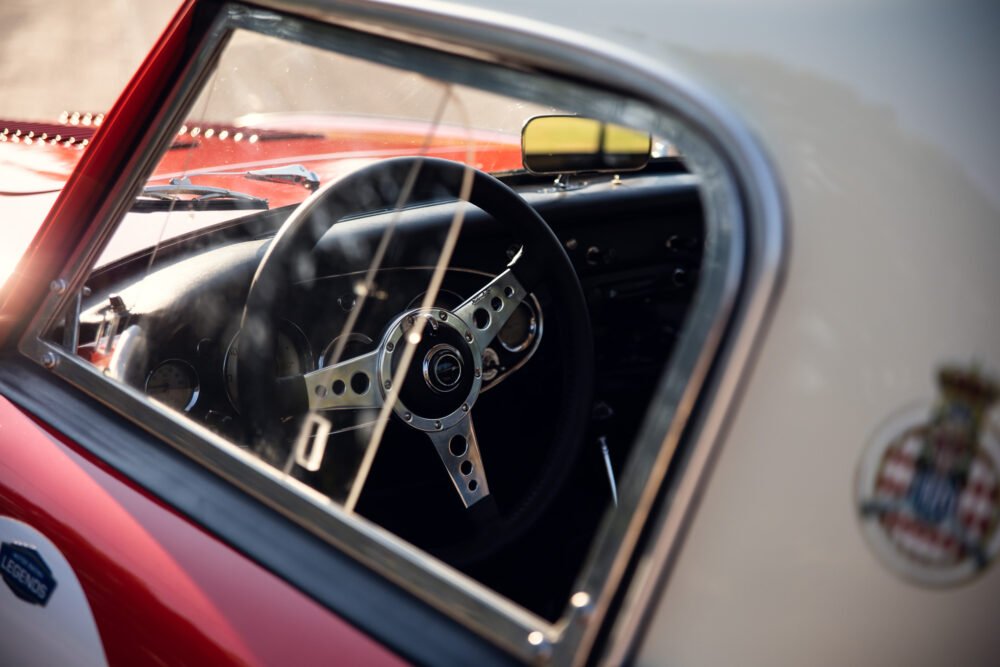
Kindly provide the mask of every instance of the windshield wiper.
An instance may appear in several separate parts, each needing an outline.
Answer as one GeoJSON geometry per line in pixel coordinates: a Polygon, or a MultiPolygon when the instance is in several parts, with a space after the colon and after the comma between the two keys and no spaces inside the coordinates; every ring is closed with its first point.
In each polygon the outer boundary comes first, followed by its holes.
{"type": "Polygon", "coordinates": [[[285,166],[244,172],[244,177],[251,180],[255,180],[293,185],[300,185],[314,193],[320,185],[320,180],[316,173],[299,164],[285,166]]]}
{"type": "Polygon", "coordinates": [[[268,200],[248,194],[211,186],[192,184],[189,178],[176,178],[171,180],[169,185],[159,186],[147,186],[133,203],[131,212],[198,211],[265,210],[269,208],[268,200]],[[185,195],[191,195],[191,198],[181,198],[185,195]]]}
{"type": "MultiPolygon", "coordinates": [[[[147,186],[132,205],[131,212],[196,211],[216,211],[250,209],[268,210],[268,200],[248,194],[216,187],[192,184],[189,178],[174,178],[166,186],[147,186]],[[182,198],[182,195],[191,195],[191,198],[182,198]]],[[[301,186],[313,193],[319,188],[320,180],[316,173],[299,164],[241,172],[199,172],[197,176],[228,175],[238,175],[250,180],[301,186]]]]}

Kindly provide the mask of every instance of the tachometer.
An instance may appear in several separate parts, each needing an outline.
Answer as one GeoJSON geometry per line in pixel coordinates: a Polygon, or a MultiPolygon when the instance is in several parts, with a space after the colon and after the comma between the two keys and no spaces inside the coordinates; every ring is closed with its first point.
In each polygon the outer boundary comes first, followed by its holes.
{"type": "MultiPolygon", "coordinates": [[[[283,377],[302,374],[312,370],[312,353],[306,336],[298,326],[287,320],[283,320],[279,323],[275,338],[275,377],[283,377]]],[[[238,378],[237,374],[239,333],[237,333],[229,344],[223,365],[226,393],[233,408],[239,411],[238,378]]]]}
{"type": "Polygon", "coordinates": [[[194,366],[184,361],[176,359],[170,359],[159,364],[148,374],[145,383],[145,392],[152,398],[174,409],[185,411],[190,410],[197,401],[199,393],[199,378],[194,366]]]}
{"type": "MultiPolygon", "coordinates": [[[[351,359],[371,351],[374,347],[373,339],[364,334],[355,332],[348,334],[342,344],[344,348],[340,351],[339,360],[351,359]]],[[[334,356],[337,352],[338,344],[341,344],[342,337],[338,336],[329,343],[323,351],[317,363],[317,368],[323,368],[331,364],[334,356]]]]}

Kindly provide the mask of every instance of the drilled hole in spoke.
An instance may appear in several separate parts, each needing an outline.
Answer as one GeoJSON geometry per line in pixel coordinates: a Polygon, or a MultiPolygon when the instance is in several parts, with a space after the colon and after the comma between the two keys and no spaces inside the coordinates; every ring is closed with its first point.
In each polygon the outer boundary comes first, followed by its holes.
{"type": "Polygon", "coordinates": [[[361,395],[367,392],[370,386],[370,380],[367,374],[360,372],[356,372],[351,379],[351,389],[357,394],[361,395]]]}
{"type": "Polygon", "coordinates": [[[449,442],[449,450],[452,455],[458,457],[462,456],[468,451],[468,444],[466,438],[461,435],[454,435],[449,442]]]}
{"type": "Polygon", "coordinates": [[[506,286],[504,289],[504,293],[507,298],[513,298],[515,291],[513,287],[511,286],[506,286]]]}
{"type": "Polygon", "coordinates": [[[473,469],[473,464],[467,460],[462,462],[460,466],[460,470],[462,474],[467,476],[472,473],[473,469]]]}
{"type": "Polygon", "coordinates": [[[499,312],[503,307],[503,302],[501,298],[495,296],[491,300],[490,304],[492,309],[496,312],[499,312]]]}
{"type": "Polygon", "coordinates": [[[468,484],[468,488],[470,492],[475,492],[478,488],[478,482],[475,480],[470,480],[468,484]]]}
{"type": "Polygon", "coordinates": [[[488,311],[482,308],[479,308],[474,311],[473,320],[476,327],[482,330],[487,328],[489,326],[491,317],[488,311]]]}
{"type": "Polygon", "coordinates": [[[334,394],[338,396],[343,395],[346,389],[346,386],[343,380],[337,379],[332,383],[331,388],[334,394]]]}

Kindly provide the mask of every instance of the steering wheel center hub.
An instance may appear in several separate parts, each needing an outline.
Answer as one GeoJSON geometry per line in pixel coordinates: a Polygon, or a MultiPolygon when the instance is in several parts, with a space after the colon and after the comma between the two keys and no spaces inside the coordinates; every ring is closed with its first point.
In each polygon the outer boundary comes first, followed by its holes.
{"type": "Polygon", "coordinates": [[[458,386],[462,378],[463,370],[463,365],[460,352],[449,344],[438,344],[431,348],[424,357],[422,365],[423,375],[426,385],[433,391],[437,393],[446,393],[454,391],[458,386]]]}
{"type": "Polygon", "coordinates": [[[397,318],[389,328],[379,348],[378,374],[379,387],[386,402],[391,404],[394,413],[416,429],[430,432],[448,429],[466,416],[478,397],[482,386],[482,353],[469,325],[452,312],[438,308],[410,310],[397,318]]]}

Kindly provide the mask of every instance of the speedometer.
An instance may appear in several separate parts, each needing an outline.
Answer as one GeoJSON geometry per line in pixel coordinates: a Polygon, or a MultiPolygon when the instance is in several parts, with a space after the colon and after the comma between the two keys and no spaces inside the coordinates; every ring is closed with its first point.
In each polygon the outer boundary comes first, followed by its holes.
{"type": "Polygon", "coordinates": [[[199,379],[197,373],[192,365],[184,361],[176,359],[171,359],[158,364],[147,376],[144,388],[147,395],[171,408],[184,411],[190,410],[197,401],[199,393],[199,379]]]}

